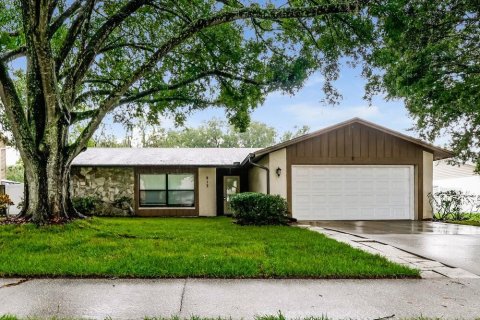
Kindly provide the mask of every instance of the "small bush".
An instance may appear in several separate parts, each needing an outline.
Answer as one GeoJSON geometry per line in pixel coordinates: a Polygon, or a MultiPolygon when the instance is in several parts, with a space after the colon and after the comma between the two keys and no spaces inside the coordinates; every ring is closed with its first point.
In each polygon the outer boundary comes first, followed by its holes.
{"type": "Polygon", "coordinates": [[[479,207],[479,197],[471,194],[456,190],[449,190],[447,191],[441,191],[433,193],[429,193],[428,196],[430,204],[433,210],[433,216],[434,220],[442,221],[451,220],[461,221],[462,220],[468,219],[468,214],[465,213],[465,208],[471,208],[466,211],[473,212],[477,211],[479,207]]]}
{"type": "Polygon", "coordinates": [[[86,197],[76,197],[72,199],[72,202],[74,207],[79,213],[88,215],[93,214],[94,214],[97,206],[101,201],[98,197],[88,196],[84,196],[86,197]]]}
{"type": "Polygon", "coordinates": [[[133,202],[133,199],[129,197],[126,196],[116,197],[112,204],[116,207],[119,208],[123,208],[126,206],[131,206],[133,202]]]}
{"type": "Polygon", "coordinates": [[[231,197],[230,204],[233,211],[233,215],[239,225],[286,225],[290,219],[287,217],[288,208],[286,200],[277,195],[268,195],[260,193],[248,192],[244,193],[240,193],[231,197]]]}
{"type": "Polygon", "coordinates": [[[10,195],[4,194],[0,194],[0,216],[6,216],[8,211],[8,208],[12,205],[14,205],[9,196],[10,195]]]}

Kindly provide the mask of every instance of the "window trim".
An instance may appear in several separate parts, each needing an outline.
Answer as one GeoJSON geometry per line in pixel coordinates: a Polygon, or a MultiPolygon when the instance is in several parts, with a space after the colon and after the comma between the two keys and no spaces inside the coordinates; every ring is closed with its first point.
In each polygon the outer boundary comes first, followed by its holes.
{"type": "Polygon", "coordinates": [[[184,209],[196,209],[196,174],[189,172],[172,172],[144,173],[140,172],[138,175],[138,193],[139,197],[138,202],[138,208],[141,209],[163,208],[168,209],[173,209],[177,208],[184,209]],[[141,179],[141,175],[165,175],[165,189],[141,189],[140,183],[141,179]],[[191,175],[193,178],[193,189],[169,189],[169,175],[191,175]],[[165,204],[161,205],[157,204],[149,205],[142,204],[141,201],[140,195],[143,190],[143,192],[154,191],[161,191],[165,192],[165,204]],[[193,201],[192,205],[169,204],[169,191],[184,191],[193,193],[193,201]]]}

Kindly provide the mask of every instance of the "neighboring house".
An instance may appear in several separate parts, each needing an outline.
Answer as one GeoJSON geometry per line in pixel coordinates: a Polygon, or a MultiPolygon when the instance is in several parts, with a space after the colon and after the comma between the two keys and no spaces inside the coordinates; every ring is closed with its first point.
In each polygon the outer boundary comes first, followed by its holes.
{"type": "Polygon", "coordinates": [[[433,172],[433,191],[435,192],[455,190],[464,192],[464,193],[476,196],[468,201],[463,202],[462,209],[465,212],[478,212],[480,208],[477,200],[480,195],[480,176],[474,172],[475,166],[469,163],[456,165],[450,164],[445,160],[434,161],[433,172]]]}
{"type": "Polygon", "coordinates": [[[469,163],[456,165],[450,164],[445,160],[434,161],[433,172],[433,187],[434,191],[449,190],[459,190],[468,193],[480,195],[480,176],[474,172],[475,166],[469,163]]]}
{"type": "Polygon", "coordinates": [[[18,182],[10,181],[6,179],[7,175],[7,152],[6,139],[0,134],[0,194],[4,193],[9,195],[10,199],[14,202],[14,205],[10,206],[9,210],[9,214],[15,215],[20,211],[17,206],[19,202],[23,201],[23,195],[24,189],[23,184],[19,184],[18,182]]]}
{"type": "Polygon", "coordinates": [[[72,183],[74,196],[97,196],[106,201],[113,201],[119,197],[132,198],[135,216],[215,216],[229,213],[228,200],[230,195],[238,192],[251,191],[277,194],[287,199],[291,215],[298,220],[356,220],[429,219],[432,215],[427,196],[432,190],[433,161],[452,157],[451,152],[405,135],[357,118],[263,149],[179,148],[164,149],[89,148],[74,160],[72,170],[72,183]]]}

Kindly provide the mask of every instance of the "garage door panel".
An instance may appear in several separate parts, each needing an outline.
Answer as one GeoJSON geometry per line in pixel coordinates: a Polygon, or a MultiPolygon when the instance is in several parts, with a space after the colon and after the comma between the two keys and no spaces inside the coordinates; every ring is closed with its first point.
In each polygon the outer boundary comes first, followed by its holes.
{"type": "Polygon", "coordinates": [[[311,186],[312,190],[327,190],[328,188],[328,187],[323,181],[325,180],[322,180],[318,179],[320,180],[315,180],[311,182],[311,186]]]}
{"type": "Polygon", "coordinates": [[[292,212],[294,217],[300,220],[359,220],[392,219],[413,219],[413,166],[318,166],[292,166],[292,212]]]}

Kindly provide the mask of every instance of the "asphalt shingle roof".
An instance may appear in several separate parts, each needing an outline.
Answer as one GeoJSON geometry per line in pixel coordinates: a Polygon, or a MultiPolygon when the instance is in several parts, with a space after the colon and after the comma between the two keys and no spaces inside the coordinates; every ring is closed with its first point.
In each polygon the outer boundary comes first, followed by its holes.
{"type": "Polygon", "coordinates": [[[251,148],[89,148],[74,159],[72,165],[77,166],[148,166],[152,165],[156,166],[171,165],[204,166],[220,166],[233,165],[235,161],[241,163],[249,154],[261,149],[251,148]]]}

